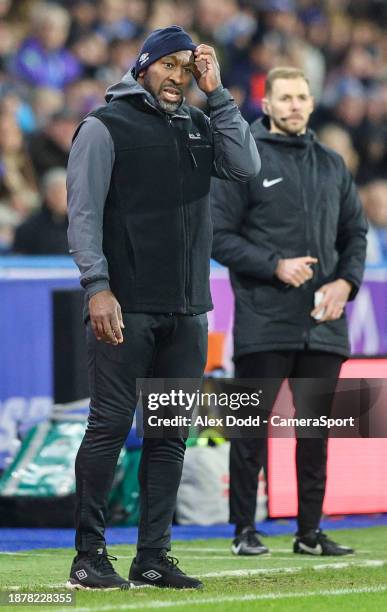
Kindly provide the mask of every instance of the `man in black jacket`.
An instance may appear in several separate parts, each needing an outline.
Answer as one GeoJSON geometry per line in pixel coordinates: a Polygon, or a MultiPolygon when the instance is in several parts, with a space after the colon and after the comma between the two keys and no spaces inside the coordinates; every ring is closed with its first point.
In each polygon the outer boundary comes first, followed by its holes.
{"type": "MultiPolygon", "coordinates": [[[[219,68],[214,49],[204,44],[196,46],[186,32],[176,25],[152,32],[145,41],[133,70],[107,92],[107,105],[91,113],[76,132],[68,168],[69,216],[69,246],[81,273],[81,283],[86,291],[86,311],[91,403],[87,430],[76,459],[77,504],[76,509],[76,555],[71,570],[68,587],[127,588],[129,583],[115,573],[106,552],[104,533],[107,500],[119,453],[130,429],[136,404],[136,378],[201,378],[206,363],[207,343],[207,313],[212,307],[209,285],[209,265],[212,232],[210,217],[209,192],[211,175],[243,182],[252,179],[259,171],[259,156],[248,126],[230,95],[221,85],[219,68]],[[200,110],[185,104],[183,95],[193,76],[208,98],[210,120],[200,110]]],[[[145,438],[139,472],[140,490],[140,519],[137,552],[130,569],[129,580],[134,583],[181,588],[201,588],[201,582],[185,575],[167,553],[170,549],[170,530],[183,463],[185,440],[183,435],[174,438],[145,438]]]]}
{"type": "MultiPolygon", "coordinates": [[[[275,378],[264,400],[266,410],[271,410],[283,378],[325,378],[325,392],[307,401],[310,388],[300,381],[291,384],[297,415],[310,416],[329,414],[334,390],[342,363],[349,354],[349,347],[345,309],[346,302],[355,297],[362,279],[366,248],[366,224],[354,183],[340,156],[318,142],[307,126],[314,104],[303,72],[293,68],[277,68],[268,73],[264,103],[265,117],[253,124],[252,129],[261,157],[262,167],[260,175],[244,185],[223,184],[215,179],[212,191],[214,229],[213,257],[230,269],[230,276],[235,295],[234,356],[236,378],[275,378]]],[[[326,481],[326,434],[316,438],[298,432],[296,458],[298,489],[298,528],[293,552],[329,555],[347,554],[353,551],[329,540],[319,529],[326,481]]],[[[232,551],[236,554],[261,554],[269,551],[259,539],[254,526],[258,476],[264,454],[265,438],[231,439],[230,468],[230,521],[237,526],[232,551]]]]}

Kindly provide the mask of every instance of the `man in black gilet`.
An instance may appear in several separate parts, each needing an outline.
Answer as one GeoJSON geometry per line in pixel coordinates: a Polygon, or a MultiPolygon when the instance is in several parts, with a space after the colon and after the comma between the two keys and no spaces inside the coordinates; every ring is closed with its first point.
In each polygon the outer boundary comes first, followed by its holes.
{"type": "MultiPolygon", "coordinates": [[[[210,217],[209,192],[211,176],[245,182],[259,173],[260,160],[248,126],[230,95],[221,85],[219,67],[214,50],[205,44],[195,45],[187,33],[176,25],[152,32],[144,42],[134,68],[106,93],[107,105],[94,111],[82,122],[75,135],[68,168],[69,216],[69,246],[81,273],[81,284],[85,289],[90,392],[91,400],[87,430],[76,459],[77,506],[76,511],[76,555],[71,570],[69,588],[128,588],[129,584],[114,571],[107,554],[104,536],[106,505],[119,453],[131,427],[136,403],[136,378],[201,378],[205,366],[207,347],[207,313],[212,307],[209,285],[209,266],[212,230],[210,217]],[[185,104],[184,93],[193,76],[208,100],[210,119],[199,109],[185,104]]],[[[129,572],[129,582],[179,588],[201,588],[201,582],[185,575],[167,553],[170,549],[170,530],[184,458],[185,440],[183,435],[176,438],[144,438],[139,474],[140,490],[140,517],[137,552],[129,572]]]]}

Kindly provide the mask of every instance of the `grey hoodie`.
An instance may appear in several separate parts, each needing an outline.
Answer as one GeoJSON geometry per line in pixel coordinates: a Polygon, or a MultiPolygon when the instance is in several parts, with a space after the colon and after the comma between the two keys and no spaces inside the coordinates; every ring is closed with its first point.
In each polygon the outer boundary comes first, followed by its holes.
{"type": "MultiPolygon", "coordinates": [[[[108,265],[102,249],[104,207],[109,188],[115,156],[113,142],[108,130],[98,118],[91,116],[82,122],[75,139],[69,157],[67,177],[69,224],[68,236],[70,251],[81,273],[81,283],[84,278],[99,278],[86,286],[88,298],[100,291],[109,289],[108,265]]],[[[227,90],[220,86],[207,97],[210,110],[210,126],[213,137],[214,155],[214,163],[213,174],[219,178],[244,182],[251,180],[260,171],[260,158],[248,124],[242,117],[233,99],[227,90]]],[[[157,103],[151,94],[142,87],[128,71],[118,84],[114,85],[107,90],[105,98],[108,104],[111,100],[133,95],[142,95],[147,103],[155,107],[157,103]]],[[[186,116],[178,109],[175,114],[182,118],[186,116]]]]}

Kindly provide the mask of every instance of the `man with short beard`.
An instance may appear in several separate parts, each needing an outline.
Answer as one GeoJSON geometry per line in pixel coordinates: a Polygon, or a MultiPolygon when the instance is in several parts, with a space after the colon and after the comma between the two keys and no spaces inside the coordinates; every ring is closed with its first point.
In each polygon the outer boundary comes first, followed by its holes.
{"type": "MultiPolygon", "coordinates": [[[[234,355],[236,378],[275,379],[265,385],[263,396],[266,423],[283,380],[289,377],[297,417],[317,417],[330,415],[333,395],[342,364],[350,353],[345,308],[348,300],[354,299],[361,283],[364,268],[367,226],[354,182],[341,156],[318,142],[308,125],[314,104],[306,77],[301,70],[290,67],[278,67],[268,72],[263,103],[264,117],[253,124],[252,129],[262,161],[261,174],[244,185],[230,184],[226,186],[214,179],[212,194],[214,229],[213,257],[228,268],[235,295],[234,355]],[[313,379],[312,383],[293,379],[313,379]]],[[[327,447],[327,431],[299,429],[297,431],[296,461],[298,492],[298,529],[292,549],[297,554],[341,556],[354,551],[332,541],[319,529],[326,484],[327,447]]],[[[259,555],[268,552],[255,529],[255,518],[258,475],[263,463],[267,432],[264,424],[255,438],[242,437],[231,439],[230,466],[230,522],[235,524],[235,537],[231,551],[237,555],[259,555]]]]}
{"type": "MultiPolygon", "coordinates": [[[[128,588],[129,583],[115,572],[106,551],[104,533],[107,500],[119,453],[131,427],[136,401],[136,378],[201,378],[205,367],[207,350],[207,313],[212,307],[209,285],[209,266],[212,234],[209,201],[210,175],[229,180],[248,181],[259,172],[259,157],[248,127],[229,93],[221,85],[219,67],[214,49],[206,44],[195,45],[189,35],[177,25],[151,32],[144,43],[133,70],[107,92],[107,105],[91,113],[76,132],[68,168],[69,218],[69,246],[81,273],[81,283],[86,291],[86,312],[91,401],[88,426],[76,460],[77,503],[76,510],[76,556],[73,563],[68,584],[69,588],[128,588]],[[197,108],[185,104],[184,94],[193,76],[208,99],[210,118],[197,108]]],[[[184,574],[167,553],[170,549],[170,530],[184,458],[185,439],[182,435],[172,439],[144,439],[139,475],[140,489],[140,517],[137,554],[131,565],[129,582],[177,588],[202,588],[201,582],[184,574]]]]}

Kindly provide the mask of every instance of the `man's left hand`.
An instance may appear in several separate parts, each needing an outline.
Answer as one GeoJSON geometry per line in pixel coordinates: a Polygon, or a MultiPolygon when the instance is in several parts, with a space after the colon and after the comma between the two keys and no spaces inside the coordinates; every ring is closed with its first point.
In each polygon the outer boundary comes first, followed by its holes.
{"type": "Polygon", "coordinates": [[[194,52],[195,62],[194,75],[197,82],[198,86],[204,93],[209,94],[221,85],[220,69],[214,48],[205,44],[200,44],[194,52]]]}
{"type": "Polygon", "coordinates": [[[319,305],[311,311],[311,316],[314,317],[322,312],[323,312],[323,316],[316,322],[320,323],[339,319],[342,315],[350,294],[352,287],[350,283],[342,278],[324,285],[317,291],[323,293],[323,298],[319,305]]]}

